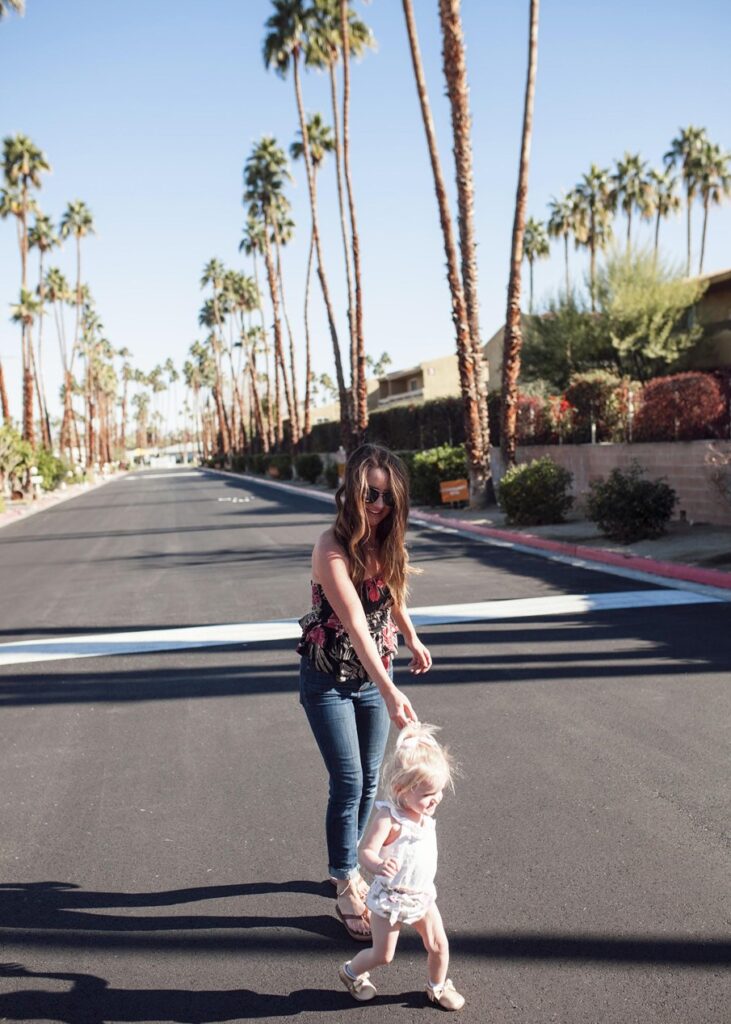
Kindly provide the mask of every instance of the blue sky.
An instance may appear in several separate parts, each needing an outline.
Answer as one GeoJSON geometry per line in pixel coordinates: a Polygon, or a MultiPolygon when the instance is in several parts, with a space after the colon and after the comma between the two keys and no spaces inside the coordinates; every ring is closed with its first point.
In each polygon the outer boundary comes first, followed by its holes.
{"type": "MultiPolygon", "coordinates": [[[[82,198],[93,211],[97,232],[83,247],[84,270],[112,345],[132,349],[135,364],[146,371],[169,357],[180,367],[197,336],[201,268],[212,256],[251,272],[237,250],[245,217],[241,201],[243,164],[254,143],[266,133],[288,147],[298,127],[292,80],[281,80],[262,66],[261,47],[270,0],[212,0],[208,5],[177,0],[125,6],[89,0],[28,0],[25,18],[10,16],[0,25],[0,136],[23,132],[45,151],[53,167],[39,196],[42,208],[58,221],[68,200],[82,198]]],[[[651,2],[556,0],[543,4],[529,200],[529,214],[543,219],[549,198],[574,185],[592,161],[607,167],[626,150],[636,151],[657,167],[679,126],[703,124],[714,141],[731,148],[729,40],[731,8],[721,0],[651,2]]],[[[356,10],[373,28],[379,48],[354,67],[352,78],[352,163],[363,258],[366,346],[371,355],[389,352],[395,369],[454,350],[436,204],[409,58],[401,4],[396,0],[355,1],[356,10]]],[[[471,91],[482,334],[486,339],[501,325],[504,313],[526,65],[528,2],[489,4],[482,0],[463,0],[471,91]]],[[[0,221],[0,351],[9,381],[14,415],[19,416],[19,330],[6,319],[20,283],[14,223],[0,221]]],[[[414,0],[445,172],[453,179],[448,112],[443,86],[436,0],[414,0]]],[[[285,255],[286,290],[296,337],[304,348],[301,313],[309,228],[306,182],[299,166],[290,192],[297,232],[285,255]]],[[[319,192],[325,259],[346,338],[344,286],[333,168],[323,168],[319,192]]],[[[710,272],[731,267],[731,203],[711,213],[704,270],[710,272]]],[[[312,287],[315,371],[333,373],[330,343],[318,292],[312,287]]],[[[555,243],[551,258],[535,267],[536,300],[552,295],[562,280],[562,248],[555,243]]],[[[331,115],[326,77],[310,72],[303,78],[306,110],[331,115]]],[[[660,229],[663,249],[677,263],[685,256],[684,220],[680,216],[660,229]]],[[[58,369],[55,334],[49,317],[46,333],[49,384],[56,391],[58,369]]],[[[74,279],[74,249],[68,245],[51,259],[74,279]]],[[[585,257],[571,253],[573,274],[584,274],[585,257]]],[[[700,206],[693,226],[700,241],[700,206]]]]}

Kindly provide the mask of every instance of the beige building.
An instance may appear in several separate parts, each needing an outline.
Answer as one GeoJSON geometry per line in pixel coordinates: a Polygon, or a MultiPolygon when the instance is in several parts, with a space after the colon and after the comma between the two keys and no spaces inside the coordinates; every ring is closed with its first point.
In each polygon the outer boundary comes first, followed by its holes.
{"type": "Polygon", "coordinates": [[[377,410],[381,411],[402,404],[419,404],[436,399],[459,395],[459,379],[457,358],[455,354],[442,357],[424,361],[408,369],[395,371],[380,377],[377,410]]]}

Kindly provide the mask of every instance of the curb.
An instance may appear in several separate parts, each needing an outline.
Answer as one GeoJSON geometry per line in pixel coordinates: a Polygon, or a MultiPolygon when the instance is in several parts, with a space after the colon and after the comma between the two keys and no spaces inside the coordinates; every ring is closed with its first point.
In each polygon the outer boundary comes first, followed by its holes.
{"type": "MultiPolygon", "coordinates": [[[[690,583],[699,586],[731,590],[731,573],[720,570],[700,568],[684,564],[654,559],[646,556],[619,553],[587,546],[542,538],[528,533],[478,525],[465,520],[443,517],[438,514],[419,511],[411,513],[410,522],[437,526],[528,549],[539,555],[578,559],[628,571],[690,583]]],[[[308,496],[332,504],[335,496],[305,487],[299,487],[262,478],[248,474],[233,473],[227,471],[206,469],[205,472],[218,473],[229,477],[261,483],[271,488],[308,496]]]]}
{"type": "Polygon", "coordinates": [[[423,520],[439,526],[457,528],[461,531],[535,549],[536,553],[543,552],[595,562],[605,565],[688,582],[698,585],[731,590],[731,573],[712,569],[705,569],[684,564],[654,559],[647,556],[619,553],[587,546],[552,540],[525,533],[477,525],[464,520],[443,517],[437,514],[420,512],[415,514],[414,521],[423,520]]]}

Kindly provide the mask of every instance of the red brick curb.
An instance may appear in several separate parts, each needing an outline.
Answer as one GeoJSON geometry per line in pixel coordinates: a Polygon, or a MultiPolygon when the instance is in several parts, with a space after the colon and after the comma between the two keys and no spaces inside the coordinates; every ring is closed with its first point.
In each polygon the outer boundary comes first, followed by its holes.
{"type": "Polygon", "coordinates": [[[731,589],[731,573],[653,559],[645,556],[626,554],[543,538],[530,534],[474,524],[464,520],[449,518],[432,513],[418,511],[411,516],[415,520],[421,519],[439,525],[537,549],[582,559],[707,586],[731,589]]]}

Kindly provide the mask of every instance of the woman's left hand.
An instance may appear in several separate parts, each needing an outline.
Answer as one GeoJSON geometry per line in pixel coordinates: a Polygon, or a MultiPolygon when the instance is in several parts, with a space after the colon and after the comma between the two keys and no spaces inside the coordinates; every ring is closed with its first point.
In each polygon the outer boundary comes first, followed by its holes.
{"type": "Polygon", "coordinates": [[[412,674],[420,674],[429,670],[432,665],[432,659],[429,651],[421,642],[417,637],[413,643],[407,645],[411,651],[412,655],[412,659],[409,665],[409,669],[412,674]]]}

